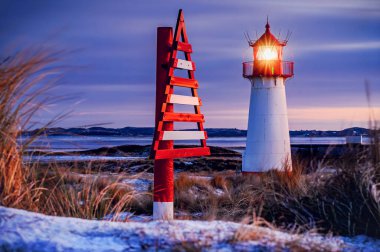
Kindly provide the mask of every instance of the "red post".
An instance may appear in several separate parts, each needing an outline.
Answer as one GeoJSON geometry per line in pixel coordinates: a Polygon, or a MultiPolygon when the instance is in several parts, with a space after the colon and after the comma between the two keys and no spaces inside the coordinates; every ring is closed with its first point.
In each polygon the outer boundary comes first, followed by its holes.
{"type": "MultiPolygon", "coordinates": [[[[173,219],[174,183],[174,167],[172,158],[166,159],[156,159],[154,162],[154,195],[153,218],[163,220],[161,219],[169,220],[173,219]]],[[[170,51],[173,39],[173,31],[171,27],[157,27],[157,44],[156,77],[156,111],[155,120],[156,130],[162,116],[162,105],[164,102],[166,85],[168,81],[168,74],[169,68],[168,66],[170,58],[170,51]]],[[[159,147],[161,149],[173,149],[173,141],[161,141],[159,147]]],[[[163,131],[172,131],[174,128],[174,122],[163,122],[163,131]]],[[[166,107],[166,112],[173,112],[173,104],[168,104],[166,107]]],[[[171,85],[169,92],[173,94],[173,88],[171,85]]]]}

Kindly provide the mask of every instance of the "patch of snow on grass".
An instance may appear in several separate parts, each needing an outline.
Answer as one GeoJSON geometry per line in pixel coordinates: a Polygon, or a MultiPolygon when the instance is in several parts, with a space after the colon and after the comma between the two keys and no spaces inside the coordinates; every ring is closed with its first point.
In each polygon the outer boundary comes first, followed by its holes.
{"type": "Polygon", "coordinates": [[[122,222],[130,221],[137,222],[145,222],[150,221],[153,219],[152,216],[144,215],[135,215],[134,213],[130,212],[122,212],[116,215],[114,214],[105,215],[107,216],[103,217],[103,220],[115,221],[122,222]]]}
{"type": "Polygon", "coordinates": [[[275,251],[282,250],[289,251],[295,248],[299,250],[354,251],[358,250],[373,251],[380,246],[379,240],[359,238],[354,239],[338,237],[331,238],[318,235],[307,234],[303,235],[291,234],[267,228],[222,221],[154,221],[142,223],[138,222],[112,222],[48,216],[22,210],[0,207],[0,248],[6,251],[142,251],[171,250],[180,249],[184,250],[183,246],[190,250],[231,251],[241,250],[250,251],[275,251]]]}
{"type": "Polygon", "coordinates": [[[195,179],[203,180],[208,181],[212,180],[213,178],[212,176],[208,176],[194,175],[189,175],[188,178],[195,179]]]}
{"type": "Polygon", "coordinates": [[[217,188],[214,190],[214,194],[218,196],[223,196],[225,194],[224,190],[217,188]]]}
{"type": "Polygon", "coordinates": [[[148,191],[150,186],[152,183],[152,181],[151,180],[136,178],[126,178],[128,179],[123,179],[123,183],[130,185],[134,188],[135,191],[140,192],[144,192],[148,191]]]}

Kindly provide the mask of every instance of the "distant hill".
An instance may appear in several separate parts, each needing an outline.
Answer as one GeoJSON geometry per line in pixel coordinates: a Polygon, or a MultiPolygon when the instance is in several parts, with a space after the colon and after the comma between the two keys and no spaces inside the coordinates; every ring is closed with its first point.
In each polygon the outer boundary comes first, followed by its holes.
{"type": "MultiPolygon", "coordinates": [[[[113,128],[94,127],[86,128],[62,128],[58,127],[54,128],[39,129],[23,132],[23,136],[37,135],[60,136],[76,135],[83,136],[126,136],[133,137],[152,136],[154,132],[154,127],[135,127],[113,128]]],[[[370,131],[369,129],[357,127],[349,128],[339,131],[304,130],[290,131],[290,136],[304,136],[308,137],[312,136],[319,137],[348,136],[369,135],[370,131]]],[[[209,137],[242,137],[246,136],[247,131],[238,129],[228,128],[210,128],[206,130],[209,137]]]]}
{"type": "Polygon", "coordinates": [[[325,137],[331,137],[335,136],[339,137],[348,136],[361,136],[359,135],[367,136],[370,134],[370,130],[365,128],[357,127],[351,127],[353,128],[349,128],[339,131],[332,131],[312,130],[308,130],[290,131],[290,135],[293,136],[303,136],[310,137],[308,136],[325,137]]]}

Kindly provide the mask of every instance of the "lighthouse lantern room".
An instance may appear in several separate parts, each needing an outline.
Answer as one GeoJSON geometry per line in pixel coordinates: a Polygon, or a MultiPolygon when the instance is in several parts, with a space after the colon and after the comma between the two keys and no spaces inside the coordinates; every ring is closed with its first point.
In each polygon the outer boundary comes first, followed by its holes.
{"type": "Polygon", "coordinates": [[[285,88],[285,83],[286,79],[293,76],[293,62],[284,61],[282,56],[283,48],[287,44],[287,40],[281,42],[271,33],[269,24],[267,20],[265,33],[260,38],[255,41],[249,41],[249,45],[253,48],[253,57],[254,61],[243,63],[243,77],[249,79],[251,83],[251,92],[249,114],[246,149],[243,155],[243,163],[242,172],[247,173],[263,172],[271,170],[291,171],[291,160],[290,143],[288,121],[285,88]]]}

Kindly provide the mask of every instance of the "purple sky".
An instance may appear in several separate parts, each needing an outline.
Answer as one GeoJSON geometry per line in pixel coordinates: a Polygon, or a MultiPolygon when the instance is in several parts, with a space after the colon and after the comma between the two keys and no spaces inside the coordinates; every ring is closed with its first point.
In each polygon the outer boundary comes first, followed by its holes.
{"type": "Polygon", "coordinates": [[[233,127],[245,129],[247,125],[250,85],[241,75],[243,61],[251,60],[251,51],[244,37],[244,32],[249,32],[252,39],[263,33],[266,18],[268,14],[273,34],[281,33],[281,39],[290,29],[292,36],[285,50],[285,59],[295,61],[295,77],[287,81],[287,93],[290,129],[339,129],[352,126],[367,126],[368,110],[364,86],[365,78],[370,82],[372,93],[372,108],[377,117],[380,113],[380,2],[367,0],[307,1],[303,0],[283,1],[220,0],[204,1],[153,1],[23,1],[1,0],[0,5],[0,55],[6,56],[11,49],[39,45],[71,51],[64,59],[65,64],[72,66],[73,70],[67,71],[61,85],[55,89],[55,94],[65,94],[75,98],[48,107],[39,113],[39,119],[47,119],[62,111],[74,111],[58,125],[68,127],[110,122],[107,127],[142,126],[154,126],[155,58],[156,26],[174,26],[179,8],[184,9],[188,35],[194,51],[193,58],[197,65],[196,77],[200,83],[199,93],[203,101],[202,111],[206,117],[206,127],[233,127]]]}

